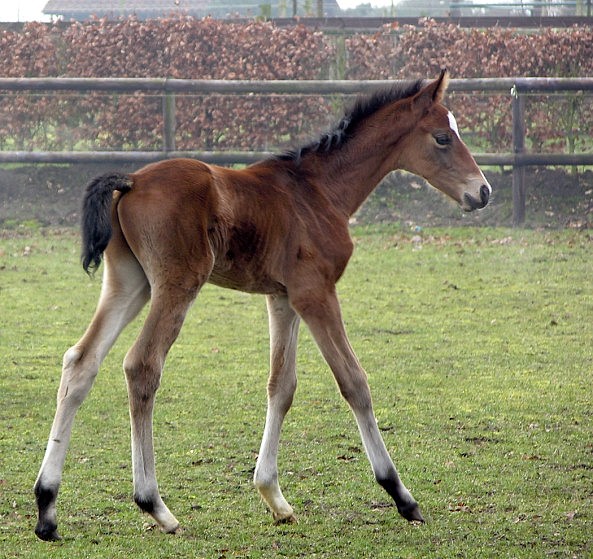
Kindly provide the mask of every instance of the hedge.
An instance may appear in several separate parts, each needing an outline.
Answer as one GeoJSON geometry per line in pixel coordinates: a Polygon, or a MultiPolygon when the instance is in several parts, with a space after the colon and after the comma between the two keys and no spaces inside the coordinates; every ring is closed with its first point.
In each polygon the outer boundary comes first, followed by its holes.
{"type": "MultiPolygon", "coordinates": [[[[499,28],[470,30],[425,19],[418,27],[389,25],[372,34],[355,34],[344,38],[315,30],[297,23],[291,27],[277,27],[272,22],[254,21],[244,23],[183,17],[142,21],[130,18],[114,22],[95,20],[82,23],[58,24],[26,23],[20,31],[6,30],[0,33],[0,75],[8,77],[165,77],[195,79],[404,79],[436,76],[441,67],[448,67],[455,78],[521,76],[593,76],[593,27],[546,29],[528,32],[499,28]]],[[[145,94],[119,95],[14,94],[0,91],[0,149],[161,149],[162,125],[161,98],[145,94]]],[[[342,101],[318,96],[186,96],[177,99],[177,149],[245,150],[280,149],[306,141],[310,135],[328,126],[342,101]]],[[[534,96],[527,104],[528,144],[536,151],[552,151],[566,146],[573,152],[590,143],[593,126],[593,106],[590,97],[574,94],[553,99],[534,96]]],[[[450,104],[462,128],[471,131],[471,142],[485,151],[507,151],[510,144],[510,105],[508,96],[457,95],[450,97],[450,104]]]]}

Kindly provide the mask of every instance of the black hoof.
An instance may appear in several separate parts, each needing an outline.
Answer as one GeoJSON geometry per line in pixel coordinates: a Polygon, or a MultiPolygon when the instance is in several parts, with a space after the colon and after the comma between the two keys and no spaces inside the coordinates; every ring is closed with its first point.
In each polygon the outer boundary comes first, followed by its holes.
{"type": "Polygon", "coordinates": [[[41,540],[46,541],[58,541],[62,539],[57,530],[57,525],[40,525],[38,524],[35,529],[35,533],[41,540]]]}
{"type": "Polygon", "coordinates": [[[407,490],[403,487],[394,469],[391,476],[384,478],[377,478],[378,483],[384,488],[395,501],[399,514],[404,518],[410,522],[421,523],[425,522],[417,503],[413,499],[407,490]]]}
{"type": "Polygon", "coordinates": [[[402,517],[410,522],[419,523],[425,523],[424,519],[417,503],[413,503],[404,507],[398,507],[398,511],[402,517]]]}

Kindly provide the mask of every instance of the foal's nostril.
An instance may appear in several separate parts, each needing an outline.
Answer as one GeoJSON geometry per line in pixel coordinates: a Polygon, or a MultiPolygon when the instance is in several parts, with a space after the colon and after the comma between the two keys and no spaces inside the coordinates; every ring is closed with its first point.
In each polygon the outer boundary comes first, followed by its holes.
{"type": "Polygon", "coordinates": [[[490,194],[490,190],[486,185],[482,185],[480,188],[480,198],[483,205],[484,206],[486,206],[489,200],[490,194]]]}

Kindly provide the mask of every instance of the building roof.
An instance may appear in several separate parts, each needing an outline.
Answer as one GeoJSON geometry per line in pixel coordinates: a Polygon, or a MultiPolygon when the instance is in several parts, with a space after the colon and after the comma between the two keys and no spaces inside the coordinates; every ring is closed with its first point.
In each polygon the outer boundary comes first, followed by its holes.
{"type": "MultiPolygon", "coordinates": [[[[260,0],[48,0],[43,10],[44,14],[60,17],[66,20],[74,19],[80,21],[88,19],[93,16],[115,19],[121,17],[134,16],[143,19],[171,16],[175,15],[201,17],[211,16],[216,17],[226,17],[230,15],[251,16],[261,15],[261,5],[266,2],[260,0]]],[[[337,15],[341,12],[336,0],[324,0],[324,11],[326,16],[337,15]]],[[[289,14],[279,14],[279,0],[270,0],[273,16],[289,14]]]]}
{"type": "Polygon", "coordinates": [[[139,17],[157,17],[175,14],[186,15],[194,15],[195,10],[204,10],[207,5],[207,0],[49,0],[42,11],[46,14],[66,17],[78,20],[85,19],[92,16],[115,18],[125,16],[135,15],[139,17]]]}

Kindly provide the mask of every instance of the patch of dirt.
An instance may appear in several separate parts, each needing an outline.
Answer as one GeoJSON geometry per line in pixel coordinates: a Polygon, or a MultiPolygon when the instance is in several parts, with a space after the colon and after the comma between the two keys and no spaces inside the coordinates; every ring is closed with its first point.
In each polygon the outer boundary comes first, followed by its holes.
{"type": "MultiPolygon", "coordinates": [[[[512,226],[512,172],[485,173],[493,188],[492,202],[485,210],[468,214],[461,211],[457,206],[420,179],[410,174],[398,172],[391,175],[377,188],[353,219],[356,223],[365,224],[389,221],[417,227],[458,225],[512,226]]],[[[0,227],[6,229],[31,226],[78,226],[81,201],[85,185],[95,176],[116,169],[115,165],[34,165],[0,169],[0,227]]],[[[528,168],[526,172],[526,226],[553,228],[573,227],[586,228],[593,227],[593,171],[574,174],[566,169],[528,168]]],[[[133,171],[137,166],[119,166],[116,170],[133,171]]]]}
{"type": "MultiPolygon", "coordinates": [[[[23,225],[64,226],[77,226],[80,218],[80,208],[85,185],[95,176],[113,170],[115,166],[97,165],[29,165],[12,168],[0,167],[0,227],[13,228],[23,225]]],[[[122,167],[121,170],[134,170],[131,168],[127,169],[122,167]]]]}

